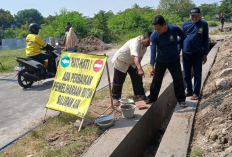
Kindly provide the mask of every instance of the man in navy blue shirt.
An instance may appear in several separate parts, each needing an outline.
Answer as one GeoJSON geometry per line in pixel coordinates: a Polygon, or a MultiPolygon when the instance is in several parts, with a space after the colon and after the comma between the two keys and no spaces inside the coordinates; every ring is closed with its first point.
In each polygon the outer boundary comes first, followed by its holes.
{"type": "Polygon", "coordinates": [[[201,84],[202,74],[202,63],[205,64],[207,60],[208,49],[209,39],[209,34],[208,25],[206,21],[200,19],[201,16],[200,9],[195,7],[191,9],[190,14],[190,19],[184,22],[182,26],[182,30],[184,31],[187,36],[187,38],[177,46],[180,52],[182,47],[183,66],[184,72],[184,78],[187,89],[186,94],[186,96],[192,96],[191,100],[198,100],[198,99],[200,95],[201,84]],[[194,74],[194,87],[192,87],[191,70],[193,66],[194,74]]]}
{"type": "Polygon", "coordinates": [[[150,66],[151,64],[150,76],[154,76],[153,77],[152,83],[150,89],[150,94],[148,97],[147,103],[150,103],[156,101],[161,87],[162,81],[166,70],[167,68],[170,72],[172,76],[174,83],[174,88],[176,97],[178,101],[182,107],[187,107],[187,104],[185,102],[185,92],[183,79],[181,69],[180,63],[180,59],[177,45],[178,45],[177,35],[178,36],[182,39],[178,42],[180,42],[186,38],[186,37],[185,33],[178,27],[179,26],[166,24],[165,20],[164,20],[163,16],[159,15],[157,15],[152,21],[153,26],[155,30],[152,34],[150,38],[151,44],[150,42],[151,52],[151,57],[150,66]],[[154,70],[154,65],[156,62],[155,68],[154,70]]]}

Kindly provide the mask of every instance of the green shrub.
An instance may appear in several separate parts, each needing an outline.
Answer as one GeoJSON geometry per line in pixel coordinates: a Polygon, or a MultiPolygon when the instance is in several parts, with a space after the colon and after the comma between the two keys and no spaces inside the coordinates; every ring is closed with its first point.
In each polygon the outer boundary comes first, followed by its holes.
{"type": "Polygon", "coordinates": [[[218,24],[214,21],[209,21],[208,24],[209,27],[218,26],[218,24]]]}

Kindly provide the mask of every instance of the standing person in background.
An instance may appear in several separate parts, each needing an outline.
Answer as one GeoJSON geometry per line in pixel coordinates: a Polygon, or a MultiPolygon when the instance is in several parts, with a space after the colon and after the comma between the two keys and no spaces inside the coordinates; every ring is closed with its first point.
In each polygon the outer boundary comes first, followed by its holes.
{"type": "Polygon", "coordinates": [[[173,79],[174,88],[175,94],[177,100],[181,106],[182,107],[187,107],[187,104],[185,102],[185,92],[183,79],[181,69],[180,60],[180,56],[178,50],[177,44],[185,39],[186,37],[185,33],[178,27],[179,26],[167,24],[164,19],[162,15],[157,15],[152,21],[153,26],[155,30],[152,34],[150,38],[151,43],[150,48],[151,46],[151,57],[150,66],[151,64],[150,76],[153,76],[152,85],[151,83],[150,91],[150,95],[148,96],[147,103],[151,103],[156,101],[158,97],[162,83],[163,78],[166,70],[167,69],[169,70],[173,79]],[[179,42],[177,38],[178,36],[182,38],[179,42]],[[156,64],[154,69],[154,66],[155,62],[156,64]],[[157,58],[156,56],[157,53],[157,58]]]}
{"type": "Polygon", "coordinates": [[[68,34],[71,27],[67,26],[66,29],[65,36],[66,38],[68,34]]]}
{"type": "Polygon", "coordinates": [[[224,16],[222,16],[220,20],[222,25],[222,29],[221,27],[222,30],[224,25],[225,20],[224,16]]]}
{"type": "Polygon", "coordinates": [[[70,22],[67,22],[67,24],[65,28],[65,33],[69,31],[68,30],[71,26],[70,22]]]}
{"type": "Polygon", "coordinates": [[[67,51],[77,52],[77,51],[81,49],[79,48],[78,44],[78,40],[73,28],[71,27],[67,36],[66,39],[65,48],[66,46],[67,51]]]}
{"type": "Polygon", "coordinates": [[[182,58],[184,74],[184,78],[187,89],[186,96],[192,96],[191,100],[198,100],[200,95],[201,84],[202,74],[202,62],[204,65],[207,61],[207,56],[209,48],[208,47],[209,39],[209,35],[208,24],[205,20],[201,20],[200,18],[201,16],[200,9],[195,7],[191,9],[190,14],[190,19],[184,22],[182,26],[182,30],[184,31],[187,36],[187,38],[177,46],[179,51],[180,52],[182,48],[182,58]],[[194,88],[192,88],[192,79],[191,74],[192,76],[191,70],[193,66],[194,74],[194,88]]]}
{"type": "Polygon", "coordinates": [[[65,44],[67,39],[66,39],[69,32],[70,28],[71,27],[67,26],[65,28],[66,33],[65,31],[65,36],[63,42],[65,44]]]}

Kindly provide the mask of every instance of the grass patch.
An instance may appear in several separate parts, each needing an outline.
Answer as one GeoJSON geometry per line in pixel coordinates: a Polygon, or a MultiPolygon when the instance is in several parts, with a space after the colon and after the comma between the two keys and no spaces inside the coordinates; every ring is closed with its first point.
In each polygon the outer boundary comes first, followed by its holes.
{"type": "Polygon", "coordinates": [[[199,148],[198,148],[194,150],[192,157],[201,157],[202,155],[203,150],[199,148]]]}
{"type": "MultiPolygon", "coordinates": [[[[79,133],[75,132],[78,130],[72,124],[79,118],[73,115],[61,112],[58,116],[54,117],[55,118],[48,119],[46,123],[35,129],[30,131],[29,133],[18,140],[0,152],[0,157],[24,157],[28,155],[32,155],[36,157],[62,157],[66,156],[77,157],[81,155],[87,147],[88,148],[102,133],[104,133],[105,129],[100,129],[97,125],[93,124],[85,128],[82,128],[82,131],[79,133]],[[58,134],[58,133],[64,135],[70,136],[72,141],[71,144],[66,145],[62,147],[59,147],[49,144],[48,137],[58,134]]],[[[109,93],[109,88],[106,87],[95,94],[93,101],[93,103],[101,104],[102,102],[110,100],[109,93]]],[[[131,81],[129,75],[128,75],[123,86],[122,98],[134,98],[133,90],[131,81]]],[[[144,84],[145,91],[149,90],[152,77],[149,77],[150,65],[146,65],[148,66],[143,67],[145,73],[144,84]]],[[[87,119],[93,120],[96,118],[88,114],[87,119]]]]}
{"type": "MultiPolygon", "coordinates": [[[[209,27],[220,26],[221,24],[221,22],[219,21],[205,21],[207,22],[209,27]]],[[[224,25],[229,24],[231,23],[225,22],[224,25]]]]}
{"type": "Polygon", "coordinates": [[[115,48],[121,48],[121,46],[122,46],[129,40],[136,37],[143,35],[145,32],[139,31],[135,31],[137,32],[129,32],[124,34],[120,34],[115,41],[112,42],[117,43],[117,47],[116,45],[115,48]]]}
{"type": "Polygon", "coordinates": [[[0,152],[0,157],[10,157],[14,156],[19,157],[24,157],[28,155],[31,155],[45,157],[49,156],[53,157],[54,156],[58,157],[69,156],[79,156],[83,151],[87,147],[106,130],[101,129],[94,124],[88,127],[83,128],[82,132],[78,133],[75,131],[78,130],[70,125],[76,121],[77,117],[69,114],[64,113],[60,113],[59,115],[51,119],[48,119],[46,123],[35,129],[30,131],[29,133],[5,149],[0,152]],[[57,132],[69,135],[71,135],[73,140],[75,141],[68,145],[61,148],[54,146],[50,145],[46,139],[48,137],[52,135],[57,132]]]}
{"type": "Polygon", "coordinates": [[[220,25],[221,24],[216,21],[208,21],[208,26],[211,27],[220,25]]]}
{"type": "Polygon", "coordinates": [[[218,29],[214,29],[212,32],[211,30],[209,34],[212,35],[216,35],[220,33],[218,29]]]}
{"type": "Polygon", "coordinates": [[[209,33],[211,35],[232,35],[232,31],[225,32],[221,32],[217,29],[214,30],[209,33]]]}
{"type": "Polygon", "coordinates": [[[14,68],[14,67],[18,65],[18,62],[15,61],[15,58],[18,57],[26,57],[26,52],[25,47],[24,49],[10,50],[6,50],[0,51],[0,61],[2,65],[0,65],[0,73],[4,73],[13,72],[14,68]]]}

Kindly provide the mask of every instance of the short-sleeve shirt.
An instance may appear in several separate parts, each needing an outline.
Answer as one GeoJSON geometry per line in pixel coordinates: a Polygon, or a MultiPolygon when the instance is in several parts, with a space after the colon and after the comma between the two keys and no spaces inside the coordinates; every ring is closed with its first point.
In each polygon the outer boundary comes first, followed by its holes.
{"type": "Polygon", "coordinates": [[[116,69],[124,73],[126,73],[130,65],[131,66],[134,68],[136,68],[136,66],[134,62],[134,56],[135,56],[139,57],[140,61],[141,61],[143,57],[146,52],[147,48],[143,46],[142,40],[142,36],[138,36],[138,37],[132,39],[128,41],[116,52],[111,61],[116,69]]]}
{"type": "Polygon", "coordinates": [[[40,36],[33,34],[29,34],[26,39],[27,44],[26,51],[26,56],[33,56],[37,55],[41,53],[41,49],[40,48],[41,46],[46,47],[47,45],[47,44],[40,36]]]}

